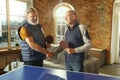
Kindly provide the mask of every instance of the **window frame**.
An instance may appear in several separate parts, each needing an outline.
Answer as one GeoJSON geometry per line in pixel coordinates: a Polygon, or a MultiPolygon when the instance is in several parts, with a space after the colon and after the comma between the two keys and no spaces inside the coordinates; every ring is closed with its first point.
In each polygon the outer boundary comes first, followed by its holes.
{"type": "MultiPolygon", "coordinates": [[[[9,5],[10,1],[11,0],[6,0],[6,17],[7,27],[8,35],[8,39],[7,43],[8,41],[8,46],[4,47],[0,47],[0,50],[5,49],[10,49],[18,47],[19,46],[11,46],[11,35],[10,22],[10,3],[9,5]]],[[[32,7],[33,7],[33,0],[16,0],[14,1],[26,2],[27,6],[27,8],[32,7]]]]}

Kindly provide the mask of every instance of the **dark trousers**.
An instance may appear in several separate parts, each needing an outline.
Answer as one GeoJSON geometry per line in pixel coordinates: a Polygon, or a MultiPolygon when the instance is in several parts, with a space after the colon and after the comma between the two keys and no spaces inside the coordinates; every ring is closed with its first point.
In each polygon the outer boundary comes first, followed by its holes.
{"type": "Polygon", "coordinates": [[[24,64],[27,65],[34,66],[43,67],[43,59],[38,59],[40,60],[28,61],[24,61],[24,64]]]}

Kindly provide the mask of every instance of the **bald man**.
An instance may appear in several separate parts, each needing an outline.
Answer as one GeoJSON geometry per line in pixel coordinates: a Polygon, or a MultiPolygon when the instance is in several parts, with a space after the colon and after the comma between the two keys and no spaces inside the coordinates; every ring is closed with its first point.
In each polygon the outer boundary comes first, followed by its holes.
{"type": "Polygon", "coordinates": [[[68,47],[64,49],[65,51],[65,61],[66,69],[72,71],[84,72],[83,71],[84,58],[85,52],[89,50],[91,46],[90,38],[87,30],[84,25],[83,25],[78,22],[78,18],[76,12],[74,10],[70,10],[66,12],[66,18],[65,16],[66,23],[68,28],[65,34],[65,41],[68,43],[68,47]]]}

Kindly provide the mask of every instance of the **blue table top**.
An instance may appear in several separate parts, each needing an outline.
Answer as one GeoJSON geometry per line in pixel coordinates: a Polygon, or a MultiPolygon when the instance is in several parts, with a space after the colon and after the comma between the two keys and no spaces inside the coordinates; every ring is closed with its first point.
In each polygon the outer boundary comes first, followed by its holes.
{"type": "Polygon", "coordinates": [[[22,67],[17,69],[13,71],[7,73],[0,76],[0,80],[120,80],[120,77],[107,76],[97,75],[99,74],[94,74],[79,72],[74,72],[63,70],[56,69],[44,68],[29,66],[24,66],[22,67]]]}

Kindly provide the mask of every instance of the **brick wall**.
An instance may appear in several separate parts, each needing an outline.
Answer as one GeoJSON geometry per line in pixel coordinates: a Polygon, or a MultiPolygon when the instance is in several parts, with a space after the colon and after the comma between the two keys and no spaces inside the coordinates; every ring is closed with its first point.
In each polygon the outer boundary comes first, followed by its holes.
{"type": "Polygon", "coordinates": [[[80,20],[80,22],[88,26],[88,31],[89,31],[92,43],[92,47],[98,48],[107,49],[107,57],[106,62],[109,63],[110,59],[111,36],[112,20],[112,12],[113,4],[113,0],[33,0],[34,2],[34,7],[38,10],[40,19],[40,23],[42,24],[45,31],[46,36],[47,35],[50,34],[54,36],[55,36],[54,31],[55,27],[54,29],[53,11],[54,7],[61,2],[66,2],[72,5],[76,11],[80,20]]]}

